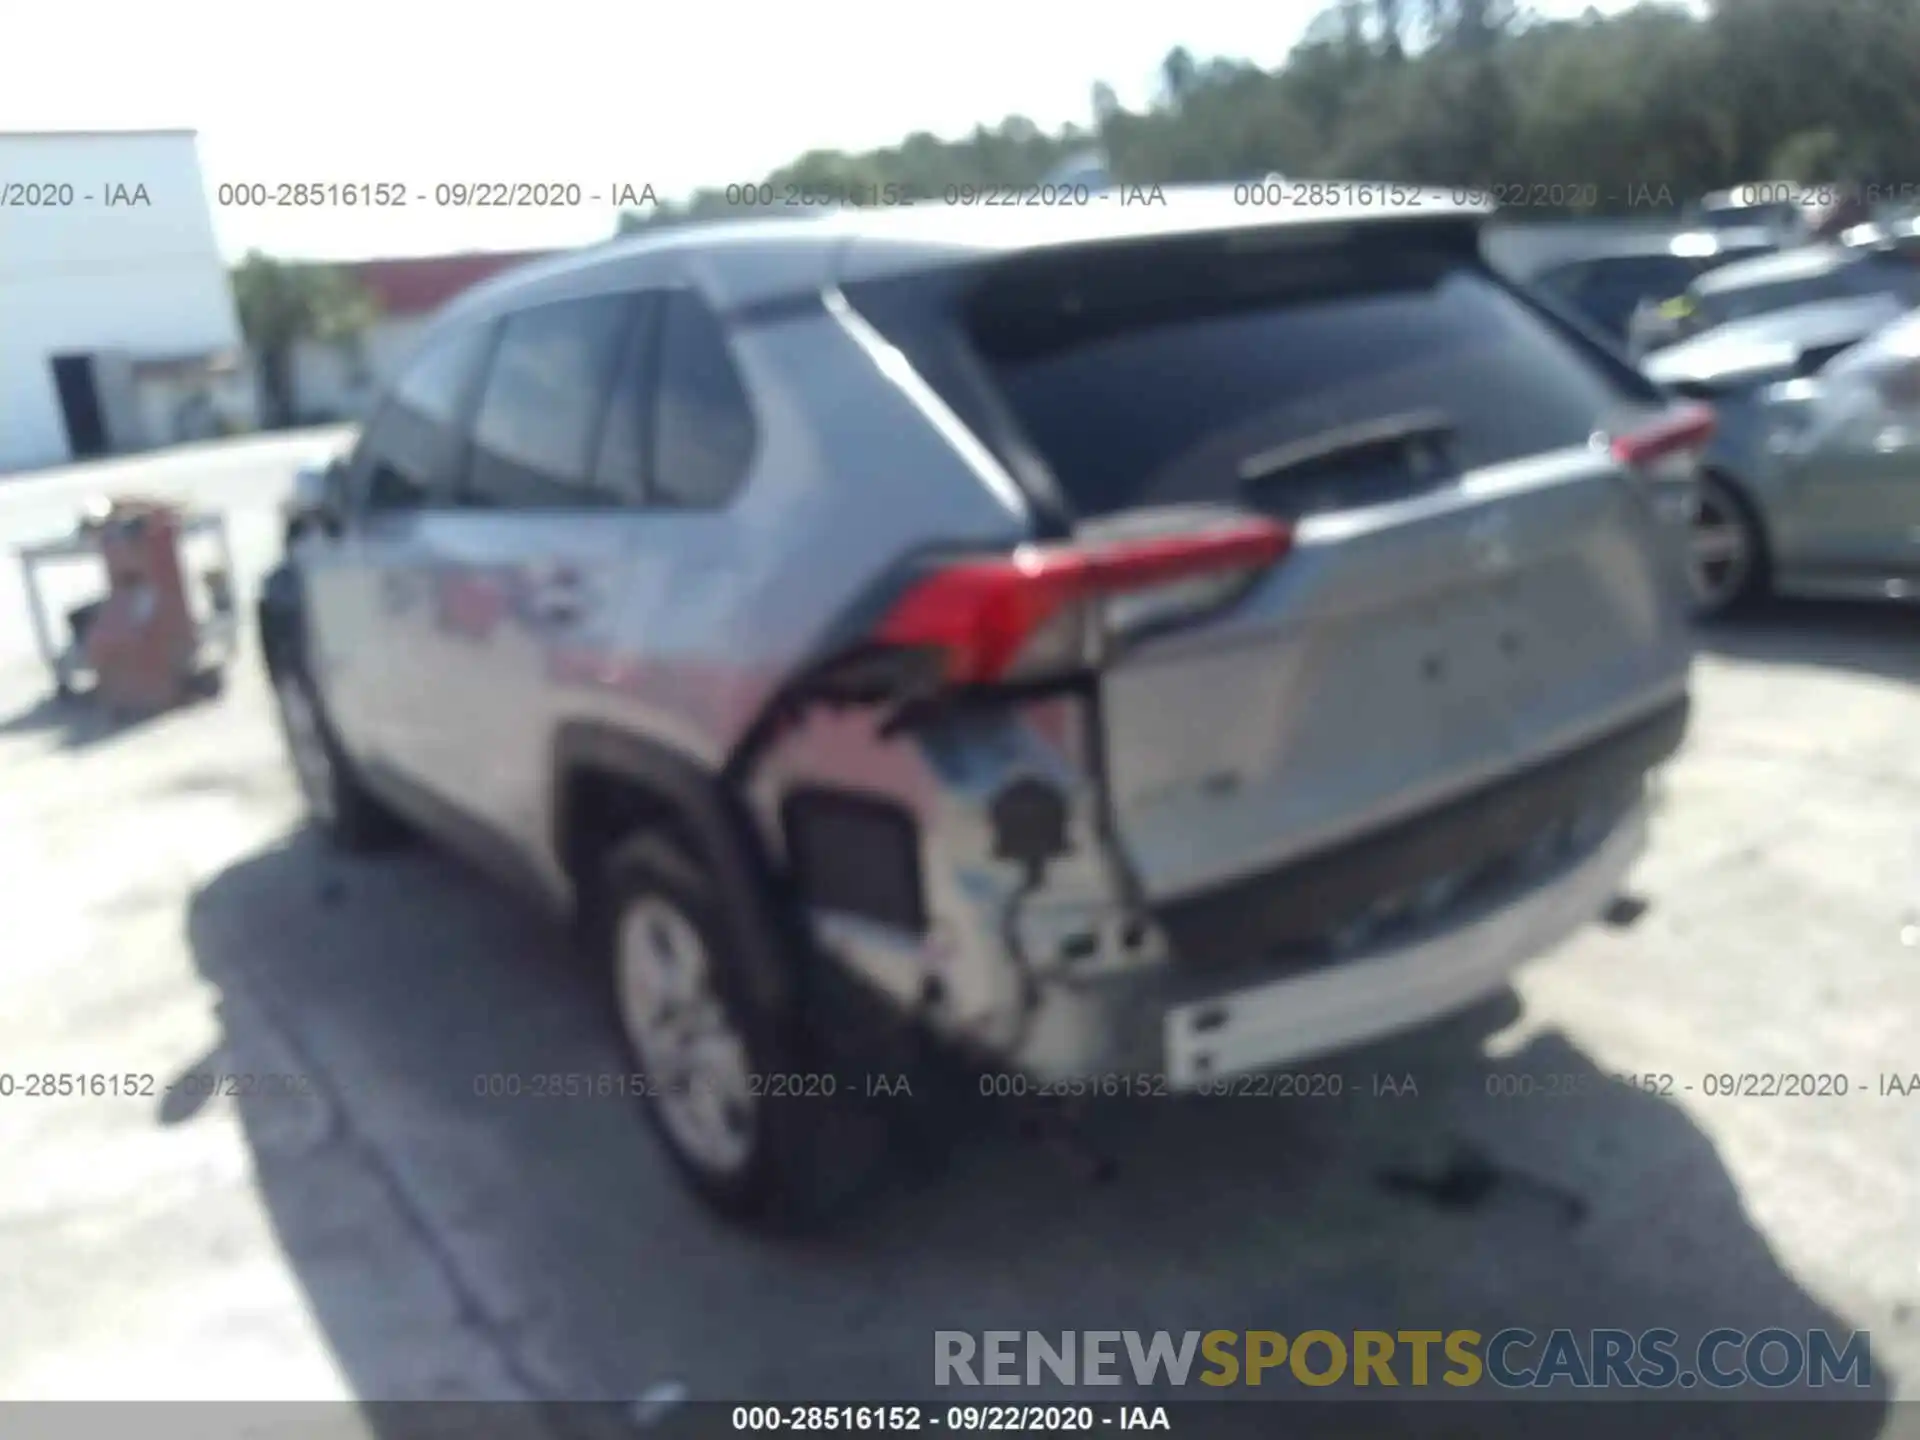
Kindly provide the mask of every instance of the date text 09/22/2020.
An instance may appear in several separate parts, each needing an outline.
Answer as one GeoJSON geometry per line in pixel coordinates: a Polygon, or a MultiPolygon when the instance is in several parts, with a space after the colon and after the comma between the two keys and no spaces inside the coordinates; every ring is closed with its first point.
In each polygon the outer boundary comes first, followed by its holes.
{"type": "MultiPolygon", "coordinates": [[[[1843,1071],[1705,1073],[1689,1077],[1663,1071],[1626,1074],[1489,1071],[1483,1077],[1484,1097],[1496,1103],[1592,1099],[1629,1090],[1672,1102],[1690,1096],[1708,1100],[1768,1100],[1831,1103],[1920,1099],[1920,1071],[1854,1075],[1843,1071]]],[[[1422,1082],[1413,1072],[1344,1073],[1337,1070],[1295,1070],[1221,1076],[1184,1088],[1158,1072],[1116,1072],[1048,1081],[1009,1071],[981,1072],[972,1083],[982,1098],[993,1099],[1141,1100],[1190,1095],[1206,1098],[1319,1101],[1420,1099],[1422,1082]]],[[[166,1080],[151,1072],[0,1071],[0,1100],[91,1098],[153,1098],[173,1094],[251,1098],[295,1097],[314,1093],[312,1078],[298,1073],[231,1073],[194,1070],[166,1080]]],[[[470,1088],[477,1098],[549,1100],[643,1098],[684,1090],[690,1080],[610,1072],[475,1073],[470,1088]]],[[[748,1076],[752,1098],[817,1100],[920,1098],[914,1078],[902,1072],[804,1071],[748,1076]]]]}
{"type": "MultiPolygon", "coordinates": [[[[1489,1070],[1481,1080],[1485,1098],[1497,1104],[1595,1099],[1628,1091],[1674,1102],[1687,1095],[1708,1099],[1837,1101],[1920,1097],[1920,1072],[1850,1075],[1844,1072],[1711,1072],[1689,1077],[1669,1072],[1563,1074],[1489,1070]]],[[[1162,1072],[1114,1072],[1049,1081],[1010,1071],[981,1072],[968,1085],[982,1098],[1004,1100],[1143,1100],[1190,1096],[1206,1099],[1334,1101],[1420,1100],[1423,1081],[1413,1071],[1346,1073],[1336,1070],[1282,1070],[1214,1077],[1189,1086],[1176,1085],[1162,1072]]],[[[472,1076],[472,1094],[483,1099],[559,1100],[644,1098],[681,1092],[694,1081],[635,1073],[589,1072],[489,1072],[472,1076]]],[[[750,1075],[749,1098],[830,1100],[857,1098],[922,1099],[927,1082],[899,1072],[808,1071],[750,1075]]]]}
{"type": "Polygon", "coordinates": [[[1004,1433],[1022,1435],[1037,1432],[1091,1432],[1104,1429],[1173,1431],[1174,1427],[1167,1405],[1117,1404],[1006,1404],[931,1406],[912,1404],[803,1404],[732,1406],[725,1429],[730,1432],[789,1433],[857,1431],[901,1433],[928,1432],[959,1435],[1004,1433]]]}

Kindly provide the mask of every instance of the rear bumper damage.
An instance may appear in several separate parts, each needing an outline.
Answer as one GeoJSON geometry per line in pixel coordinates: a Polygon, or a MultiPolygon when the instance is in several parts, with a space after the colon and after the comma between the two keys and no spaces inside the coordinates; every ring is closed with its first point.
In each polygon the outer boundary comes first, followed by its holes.
{"type": "Polygon", "coordinates": [[[918,853],[926,904],[918,925],[869,904],[857,915],[815,883],[805,901],[817,946],[904,1016],[983,1063],[1051,1080],[1164,1075],[1170,1090],[1319,1055],[1437,1018],[1498,990],[1514,970],[1599,916],[1645,844],[1647,775],[1681,745],[1689,712],[1681,697],[1552,758],[1392,826],[1178,903],[1144,904],[1135,896],[1119,851],[1098,824],[1097,791],[1065,713],[1011,712],[960,732],[887,741],[883,768],[865,736],[833,723],[794,751],[817,784],[827,730],[837,730],[845,768],[883,777],[910,840],[874,839],[854,868],[878,876],[877,854],[905,842],[918,853]],[[997,854],[991,800],[1011,786],[1042,777],[1063,797],[1065,848],[1033,885],[997,854]]]}
{"type": "Polygon", "coordinates": [[[1195,998],[1171,965],[1103,987],[1048,988],[1015,1067],[1049,1079],[1112,1073],[1164,1075],[1169,1089],[1186,1090],[1224,1076],[1305,1060],[1445,1016],[1499,990],[1517,968],[1561,942],[1598,916],[1618,889],[1645,846],[1647,807],[1636,801],[1598,842],[1519,895],[1490,896],[1471,913],[1435,933],[1418,935],[1324,966],[1195,998]]]}
{"type": "Polygon", "coordinates": [[[1690,711],[1682,698],[1563,754],[1382,832],[1156,912],[1168,950],[1162,962],[1099,984],[1046,985],[1012,1064],[1040,1076],[1071,1077],[1115,1071],[1165,1076],[1170,1089],[1192,1088],[1213,1078],[1310,1058],[1434,1019],[1497,991],[1514,970],[1599,916],[1646,844],[1648,774],[1679,749],[1690,711]]]}

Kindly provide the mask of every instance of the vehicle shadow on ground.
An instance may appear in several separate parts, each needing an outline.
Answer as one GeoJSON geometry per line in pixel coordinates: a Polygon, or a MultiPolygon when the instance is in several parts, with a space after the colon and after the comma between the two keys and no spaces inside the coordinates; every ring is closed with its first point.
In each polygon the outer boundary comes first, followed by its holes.
{"type": "Polygon", "coordinates": [[[82,750],[127,735],[140,728],[141,721],[117,715],[79,695],[62,695],[50,692],[32,704],[0,722],[0,737],[36,735],[50,737],[64,750],[82,750]]]}
{"type": "Polygon", "coordinates": [[[79,751],[128,737],[156,721],[217,700],[224,691],[223,678],[215,672],[196,677],[190,693],[174,706],[146,713],[119,712],[85,692],[62,694],[52,691],[5,719],[0,719],[0,738],[34,735],[51,737],[62,750],[79,751]]]}
{"type": "MultiPolygon", "coordinates": [[[[271,1222],[345,1374],[362,1400],[487,1396],[629,1401],[667,1387],[709,1400],[1057,1400],[1064,1392],[935,1389],[934,1331],[1434,1329],[1672,1328],[1688,1346],[1714,1325],[1851,1332],[1777,1261],[1712,1146],[1677,1103],[1614,1080],[1557,1033],[1490,1060],[1482,1043],[1513,1014],[1511,997],[1432,1029],[1303,1069],[1339,1077],[1339,1096],[1103,1100],[1083,1121],[1112,1175],[1029,1135],[1034,1105],[971,1095],[939,1105],[946,1139],[831,1234],[772,1240],[716,1222],[684,1195],[629,1100],[532,1097],[535,1076],[618,1074],[626,1068],[590,981],[549,930],[464,872],[417,847],[369,863],[341,861],[299,836],[231,866],[193,896],[187,926],[198,969],[221,992],[227,1054],[308,1074],[322,1118],[290,1124],[287,1101],[264,1093],[238,1101],[271,1222]],[[379,1211],[403,1239],[369,1244],[357,1223],[379,1211]]],[[[1690,1405],[1636,1418],[1610,1432],[1709,1435],[1814,1433],[1779,1405],[1690,1405]]],[[[1354,1404],[1355,1433],[1503,1433],[1517,1406],[1458,1408],[1437,1381],[1385,1427],[1354,1404]]],[[[1837,1440],[1878,1435],[1888,1413],[1878,1376],[1848,1404],[1823,1406],[1817,1433],[1837,1440]]],[[[1513,1420],[1513,1433],[1591,1433],[1560,1409],[1513,1420]]],[[[1300,1399],[1303,1387],[1273,1375],[1236,1399],[1300,1399]]],[[[1139,1392],[1130,1385],[1099,1400],[1218,1396],[1200,1386],[1139,1392]]],[[[931,1123],[932,1104],[895,1097],[900,1128],[931,1123]]]]}
{"type": "Polygon", "coordinates": [[[1920,606],[1906,604],[1770,599],[1698,627],[1698,645],[1703,652],[1724,657],[1773,664],[1817,665],[1920,683],[1920,606]]]}

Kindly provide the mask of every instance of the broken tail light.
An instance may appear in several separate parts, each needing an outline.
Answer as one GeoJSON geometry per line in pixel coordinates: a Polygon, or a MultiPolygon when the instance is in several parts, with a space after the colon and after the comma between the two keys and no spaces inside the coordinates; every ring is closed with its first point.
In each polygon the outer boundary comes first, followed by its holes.
{"type": "Polygon", "coordinates": [[[892,605],[872,635],[881,647],[917,651],[932,657],[941,685],[981,685],[1068,672],[1096,662],[1110,636],[1118,629],[1137,627],[1144,615],[1158,622],[1197,616],[1219,607],[1289,551],[1293,537],[1291,526],[1259,516],[1177,533],[1021,547],[1009,555],[956,561],[922,576],[892,605]]]}

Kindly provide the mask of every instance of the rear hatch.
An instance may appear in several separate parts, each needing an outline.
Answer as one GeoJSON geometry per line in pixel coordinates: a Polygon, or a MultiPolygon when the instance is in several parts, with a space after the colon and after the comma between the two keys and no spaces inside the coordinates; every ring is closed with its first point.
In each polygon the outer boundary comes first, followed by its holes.
{"type": "Polygon", "coordinates": [[[1687,449],[1610,445],[1664,413],[1664,400],[1644,379],[1509,289],[1480,262],[1470,223],[1293,226],[1004,254],[845,288],[854,308],[896,345],[1033,494],[1039,515],[1071,547],[1209,531],[1227,517],[1264,516],[1291,532],[1286,552],[1224,600],[1189,582],[1108,601],[1097,691],[1113,826],[1149,903],[1186,899],[1370,835],[1631,725],[1684,692],[1688,647],[1680,574],[1655,494],[1704,434],[1681,426],[1687,449]]]}

